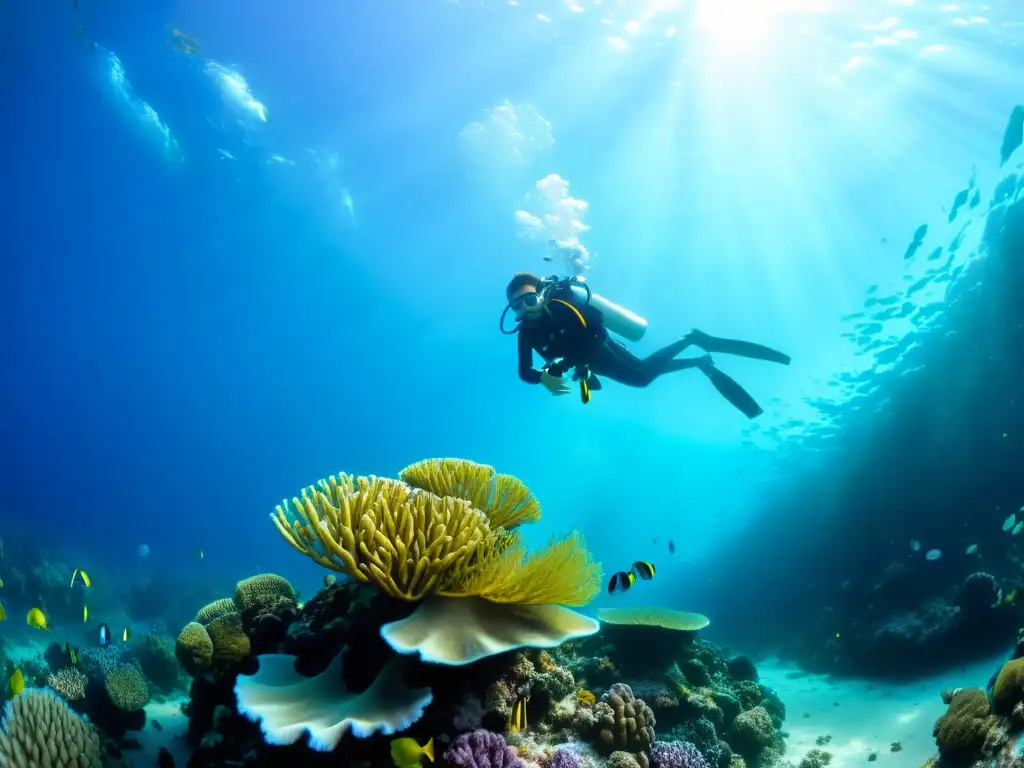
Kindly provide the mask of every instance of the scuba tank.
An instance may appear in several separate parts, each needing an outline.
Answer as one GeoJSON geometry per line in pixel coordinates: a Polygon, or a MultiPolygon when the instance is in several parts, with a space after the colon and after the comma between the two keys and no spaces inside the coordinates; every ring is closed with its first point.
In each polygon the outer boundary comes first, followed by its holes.
{"type": "Polygon", "coordinates": [[[571,284],[571,290],[575,298],[582,303],[588,303],[601,312],[606,327],[609,331],[630,341],[635,342],[640,341],[646,332],[648,324],[645,319],[629,310],[593,292],[585,284],[581,285],[582,279],[577,277],[576,284],[571,284]]]}

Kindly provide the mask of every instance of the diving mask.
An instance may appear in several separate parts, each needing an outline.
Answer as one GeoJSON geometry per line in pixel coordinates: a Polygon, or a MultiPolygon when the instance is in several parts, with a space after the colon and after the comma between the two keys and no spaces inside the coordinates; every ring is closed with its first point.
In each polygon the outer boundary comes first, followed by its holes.
{"type": "Polygon", "coordinates": [[[532,292],[520,295],[509,302],[509,307],[513,312],[517,319],[521,319],[524,315],[529,314],[538,309],[543,299],[539,293],[532,292]]]}

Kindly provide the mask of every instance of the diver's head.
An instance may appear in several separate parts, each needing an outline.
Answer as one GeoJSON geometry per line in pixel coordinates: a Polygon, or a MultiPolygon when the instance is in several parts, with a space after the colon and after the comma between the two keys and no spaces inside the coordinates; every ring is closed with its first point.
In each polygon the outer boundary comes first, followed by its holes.
{"type": "Polygon", "coordinates": [[[518,320],[527,319],[538,316],[543,308],[543,297],[541,291],[544,281],[539,277],[531,273],[516,273],[506,288],[506,297],[510,308],[518,320]]]}

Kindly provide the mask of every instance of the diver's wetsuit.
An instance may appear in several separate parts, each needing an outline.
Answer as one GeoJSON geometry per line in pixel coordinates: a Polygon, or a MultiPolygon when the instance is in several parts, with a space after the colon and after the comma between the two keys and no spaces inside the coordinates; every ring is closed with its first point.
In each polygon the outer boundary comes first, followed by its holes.
{"type": "Polygon", "coordinates": [[[702,358],[672,359],[693,343],[686,337],[644,358],[640,358],[610,336],[600,311],[589,304],[576,302],[570,290],[560,290],[550,295],[543,311],[538,317],[524,321],[519,331],[518,348],[518,372],[521,379],[529,383],[541,383],[541,372],[533,368],[533,354],[535,350],[547,363],[564,358],[566,369],[587,366],[592,373],[632,387],[646,387],[661,374],[701,366],[702,358]]]}

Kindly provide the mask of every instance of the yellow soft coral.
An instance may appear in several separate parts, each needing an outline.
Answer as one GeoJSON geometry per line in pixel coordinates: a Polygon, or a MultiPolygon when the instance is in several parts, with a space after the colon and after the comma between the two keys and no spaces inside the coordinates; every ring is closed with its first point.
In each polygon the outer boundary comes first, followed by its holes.
{"type": "Polygon", "coordinates": [[[596,704],[596,697],[594,693],[588,690],[580,688],[577,692],[576,696],[578,704],[592,706],[596,704]]]}
{"type": "Polygon", "coordinates": [[[463,499],[485,514],[491,527],[511,529],[523,523],[534,522],[541,518],[540,504],[524,483],[514,476],[497,473],[494,468],[462,459],[424,459],[407,467],[399,473],[400,479],[409,485],[442,497],[448,496],[463,499]]]}
{"type": "MultiPolygon", "coordinates": [[[[493,524],[487,513],[472,506],[484,497],[468,468],[462,475],[454,470],[445,486],[443,467],[464,467],[453,460],[437,463],[425,462],[404,470],[405,476],[442,491],[445,497],[395,480],[339,475],[304,490],[301,497],[277,507],[273,519],[280,533],[293,547],[320,564],[364,582],[373,581],[391,596],[416,602],[431,594],[453,597],[482,597],[492,602],[525,605],[583,605],[600,590],[600,567],[592,561],[578,533],[552,542],[547,548],[528,555],[515,534],[493,524]],[[456,492],[473,499],[455,497],[456,492]]],[[[508,491],[499,496],[491,514],[518,523],[532,518],[519,513],[532,507],[521,495],[508,491]]],[[[503,481],[498,487],[512,487],[511,481],[503,481]]]]}

